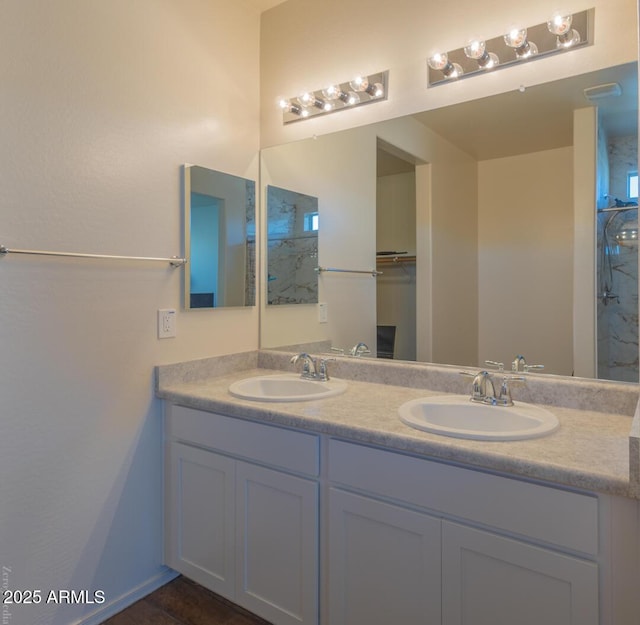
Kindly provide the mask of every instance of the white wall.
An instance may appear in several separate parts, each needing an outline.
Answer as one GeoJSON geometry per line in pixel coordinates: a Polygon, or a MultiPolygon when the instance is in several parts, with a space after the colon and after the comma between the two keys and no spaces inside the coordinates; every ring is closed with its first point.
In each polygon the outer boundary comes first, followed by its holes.
{"type": "MultiPolygon", "coordinates": [[[[180,165],[187,162],[257,179],[259,14],[242,0],[49,0],[6,0],[0,3],[0,137],[0,243],[7,247],[167,257],[181,252],[180,165]]],[[[178,313],[178,338],[158,342],[156,335],[156,309],[181,306],[181,271],[156,264],[56,259],[10,255],[0,260],[0,347],[0,566],[6,568],[11,589],[103,589],[108,604],[131,598],[161,581],[161,408],[153,393],[153,365],[257,348],[257,310],[253,308],[178,313]]],[[[10,624],[65,625],[78,622],[99,606],[42,604],[30,607],[12,607],[10,624]]]]}
{"type": "Polygon", "coordinates": [[[261,33],[261,145],[269,146],[448,105],[557,79],[635,60],[637,56],[637,0],[564,0],[560,6],[556,0],[543,0],[533,3],[493,0],[489,3],[464,0],[448,3],[419,0],[398,0],[392,4],[384,0],[288,0],[263,14],[261,33]],[[428,89],[426,85],[426,59],[437,52],[460,48],[473,38],[488,39],[505,33],[517,25],[529,26],[544,22],[556,11],[576,12],[595,7],[595,44],[575,52],[428,89]],[[350,79],[354,74],[375,72],[390,69],[389,99],[383,102],[283,126],[277,100],[350,79]]]}
{"type": "Polygon", "coordinates": [[[478,224],[479,230],[479,360],[503,361],[507,369],[518,353],[524,355],[529,364],[545,364],[545,372],[563,375],[573,375],[573,147],[557,149],[479,162],[478,224]]]}

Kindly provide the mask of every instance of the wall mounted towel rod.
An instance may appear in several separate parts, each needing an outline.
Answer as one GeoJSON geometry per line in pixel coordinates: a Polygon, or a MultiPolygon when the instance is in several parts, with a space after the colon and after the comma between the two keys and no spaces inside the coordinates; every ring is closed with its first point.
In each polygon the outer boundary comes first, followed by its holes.
{"type": "Polygon", "coordinates": [[[361,274],[368,274],[374,277],[380,275],[384,272],[373,270],[360,270],[340,269],[336,268],[324,267],[319,266],[314,270],[319,273],[326,272],[354,273],[361,274]]]}
{"type": "Polygon", "coordinates": [[[10,249],[3,245],[0,245],[0,259],[8,254],[23,254],[83,258],[118,260],[152,261],[167,262],[173,267],[177,267],[184,266],[187,262],[186,258],[174,257],[169,258],[157,257],[140,257],[130,256],[108,255],[62,252],[35,250],[10,249]]]}

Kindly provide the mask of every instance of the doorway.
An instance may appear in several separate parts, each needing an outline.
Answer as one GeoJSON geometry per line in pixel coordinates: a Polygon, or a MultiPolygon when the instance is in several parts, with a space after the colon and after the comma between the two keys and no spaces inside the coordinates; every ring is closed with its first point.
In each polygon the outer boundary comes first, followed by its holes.
{"type": "Polygon", "coordinates": [[[379,139],[377,147],[376,244],[376,269],[381,272],[377,280],[376,296],[377,350],[378,357],[415,361],[417,340],[416,323],[416,163],[414,158],[391,145],[379,139]]]}

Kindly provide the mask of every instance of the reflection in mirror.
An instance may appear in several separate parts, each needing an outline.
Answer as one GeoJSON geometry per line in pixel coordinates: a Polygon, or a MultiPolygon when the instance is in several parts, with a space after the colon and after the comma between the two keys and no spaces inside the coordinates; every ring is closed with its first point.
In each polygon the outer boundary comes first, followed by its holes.
{"type": "Polygon", "coordinates": [[[286,304],[306,304],[318,302],[318,278],[317,269],[319,220],[318,207],[318,198],[278,187],[267,185],[267,301],[269,305],[286,304]]]}
{"type": "MultiPolygon", "coordinates": [[[[413,252],[410,243],[380,242],[376,250],[376,179],[377,145],[408,155],[415,166],[415,302],[387,295],[388,314],[378,314],[378,324],[396,324],[396,356],[404,334],[401,310],[415,306],[416,360],[482,368],[486,360],[503,362],[508,370],[517,355],[524,355],[528,364],[544,364],[544,373],[638,381],[637,248],[615,243],[618,230],[633,233],[634,227],[616,228],[612,219],[607,244],[602,245],[603,216],[597,211],[634,200],[626,188],[627,175],[637,172],[637,63],[631,63],[532,87],[263,150],[263,168],[279,186],[300,185],[316,189],[324,199],[320,248],[326,263],[354,267],[371,266],[379,251],[413,252]],[[585,89],[618,82],[621,94],[591,101],[585,97],[585,89]],[[595,266],[614,276],[604,286],[595,266]]],[[[376,351],[376,292],[388,286],[377,280],[334,278],[320,282],[320,301],[328,303],[329,319],[323,327],[308,316],[303,323],[310,341],[326,338],[336,347],[348,348],[362,340],[376,351]]],[[[412,265],[391,266],[378,259],[378,266],[388,283],[396,273],[398,286],[411,285],[412,265]]],[[[290,342],[279,327],[277,342],[270,340],[273,323],[262,334],[263,347],[302,343],[300,332],[290,342]]],[[[296,328],[293,318],[287,318],[287,327],[296,328]]]]}
{"type": "Polygon", "coordinates": [[[184,165],[185,252],[188,262],[185,277],[184,309],[244,306],[255,306],[255,182],[250,180],[198,166],[184,165]]]}

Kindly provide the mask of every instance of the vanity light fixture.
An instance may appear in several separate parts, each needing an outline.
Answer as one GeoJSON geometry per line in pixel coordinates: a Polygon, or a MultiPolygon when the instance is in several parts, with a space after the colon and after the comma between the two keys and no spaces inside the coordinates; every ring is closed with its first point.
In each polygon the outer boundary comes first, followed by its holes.
{"type": "Polygon", "coordinates": [[[319,90],[306,92],[296,97],[280,100],[279,105],[283,113],[283,123],[286,124],[308,118],[387,99],[388,71],[365,75],[360,75],[347,82],[333,84],[319,90]]]}
{"type": "Polygon", "coordinates": [[[428,87],[450,82],[455,79],[468,77],[491,70],[503,68],[544,57],[553,54],[564,53],[592,43],[595,9],[591,9],[572,14],[558,14],[539,24],[525,28],[519,26],[500,36],[487,40],[475,40],[456,50],[435,54],[428,59],[428,87]]]}

